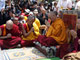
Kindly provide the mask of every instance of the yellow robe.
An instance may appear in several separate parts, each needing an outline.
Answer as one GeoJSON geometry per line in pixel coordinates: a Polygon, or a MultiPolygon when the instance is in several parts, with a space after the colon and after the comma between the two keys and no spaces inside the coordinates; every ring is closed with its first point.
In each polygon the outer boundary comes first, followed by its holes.
{"type": "MultiPolygon", "coordinates": [[[[34,27],[34,33],[32,32],[27,37],[24,37],[22,36],[22,40],[33,40],[36,39],[41,34],[39,33],[40,21],[36,18],[35,21],[33,22],[33,27],[34,27]],[[34,33],[35,33],[35,34],[34,33]]],[[[29,32],[29,28],[28,25],[26,24],[28,33],[29,32]]]]}
{"type": "Polygon", "coordinates": [[[55,20],[49,28],[46,34],[47,37],[51,37],[56,40],[58,44],[63,44],[67,42],[67,38],[66,29],[63,21],[59,18],[55,20]]]}
{"type": "Polygon", "coordinates": [[[6,24],[2,25],[4,26],[3,35],[4,37],[6,34],[6,24]]]}

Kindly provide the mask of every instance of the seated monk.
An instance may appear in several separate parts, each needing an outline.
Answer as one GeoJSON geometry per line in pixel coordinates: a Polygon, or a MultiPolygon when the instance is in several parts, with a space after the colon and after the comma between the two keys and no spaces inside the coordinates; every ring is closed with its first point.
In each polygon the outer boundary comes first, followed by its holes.
{"type": "Polygon", "coordinates": [[[76,52],[79,51],[80,51],[80,20],[78,20],[77,23],[77,32],[73,30],[71,30],[71,35],[73,36],[74,40],[74,47],[76,52]]]}
{"type": "Polygon", "coordinates": [[[23,36],[22,36],[22,41],[21,42],[22,47],[25,47],[25,46],[33,46],[34,44],[33,44],[34,39],[36,39],[41,34],[39,32],[40,23],[38,19],[33,16],[33,15],[31,15],[28,17],[28,22],[26,24],[23,24],[24,27],[23,27],[23,36]],[[25,29],[24,29],[25,28],[25,29]]]}
{"type": "Polygon", "coordinates": [[[62,19],[56,17],[56,12],[50,12],[48,15],[48,17],[51,21],[51,26],[50,24],[46,24],[49,25],[46,27],[48,27],[47,31],[45,35],[41,35],[35,40],[37,41],[43,46],[49,47],[50,46],[54,46],[58,44],[63,44],[67,43],[67,38],[66,29],[63,21],[62,20],[62,19]]]}
{"type": "Polygon", "coordinates": [[[77,24],[77,32],[73,30],[70,30],[70,35],[71,35],[73,39],[73,43],[72,41],[71,39],[71,41],[72,43],[66,44],[61,45],[57,50],[56,55],[58,57],[63,58],[63,56],[69,53],[74,52],[80,51],[80,21],[78,19],[77,24]]]}
{"type": "Polygon", "coordinates": [[[6,23],[6,24],[0,26],[0,46],[2,49],[7,48],[13,48],[17,46],[19,43],[20,45],[21,39],[19,36],[21,35],[21,33],[18,28],[19,27],[14,24],[13,23],[11,20],[8,20],[6,23]]]}

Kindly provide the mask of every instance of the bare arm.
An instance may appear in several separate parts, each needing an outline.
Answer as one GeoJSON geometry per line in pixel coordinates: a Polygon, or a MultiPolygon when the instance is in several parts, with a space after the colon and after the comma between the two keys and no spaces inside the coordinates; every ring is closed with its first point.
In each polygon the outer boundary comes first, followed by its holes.
{"type": "Polygon", "coordinates": [[[30,33],[34,31],[33,27],[28,33],[25,33],[24,37],[27,37],[30,33]]]}
{"type": "Polygon", "coordinates": [[[22,33],[24,37],[26,37],[32,32],[33,32],[34,29],[32,28],[27,34],[26,32],[23,25],[22,26],[22,33]]]}
{"type": "Polygon", "coordinates": [[[77,37],[77,32],[73,30],[70,30],[71,37],[72,35],[74,39],[75,38],[77,37]]]}

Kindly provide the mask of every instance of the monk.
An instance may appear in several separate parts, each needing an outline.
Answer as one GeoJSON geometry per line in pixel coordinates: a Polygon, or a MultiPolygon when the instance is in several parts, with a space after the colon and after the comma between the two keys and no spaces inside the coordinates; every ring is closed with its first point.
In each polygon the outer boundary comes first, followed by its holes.
{"type": "Polygon", "coordinates": [[[67,36],[65,27],[64,23],[61,19],[56,17],[56,12],[50,12],[48,15],[48,17],[51,21],[51,25],[49,24],[47,24],[47,29],[48,27],[46,34],[45,35],[41,35],[35,40],[37,41],[43,46],[49,47],[52,46],[56,46],[58,44],[62,44],[67,43],[67,36]]]}
{"type": "Polygon", "coordinates": [[[79,51],[80,51],[80,20],[77,20],[77,31],[71,30],[71,35],[73,36],[74,40],[74,47],[76,52],[79,51]]]}
{"type": "Polygon", "coordinates": [[[36,18],[34,17],[36,16],[30,15],[28,18],[28,22],[25,24],[23,24],[24,28],[23,26],[23,34],[21,43],[22,47],[29,46],[33,46],[34,44],[33,43],[34,39],[35,39],[41,34],[39,33],[40,21],[36,18]]]}
{"type": "Polygon", "coordinates": [[[73,39],[74,40],[70,42],[72,43],[66,44],[61,45],[57,50],[56,55],[56,56],[62,58],[67,54],[72,52],[76,52],[80,51],[80,20],[77,20],[77,31],[73,30],[69,30],[71,31],[69,32],[73,39]]]}
{"type": "Polygon", "coordinates": [[[72,43],[68,43],[60,45],[58,49],[57,48],[56,56],[62,58],[67,54],[73,52],[73,53],[79,51],[80,51],[80,42],[79,35],[80,37],[79,33],[80,35],[80,29],[78,29],[76,34],[76,31],[72,30],[70,30],[70,33],[74,40],[72,43]],[[77,33],[78,33],[78,34],[77,35],[77,33]]]}
{"type": "Polygon", "coordinates": [[[18,26],[19,27],[19,31],[23,32],[22,31],[22,25],[19,21],[18,18],[14,17],[12,20],[14,24],[18,26]]]}
{"type": "Polygon", "coordinates": [[[6,23],[6,24],[0,26],[0,46],[2,49],[9,48],[7,49],[12,48],[13,48],[17,46],[19,43],[20,45],[21,39],[19,36],[21,35],[21,31],[20,33],[18,26],[14,24],[13,23],[11,20],[8,20],[6,23]]]}

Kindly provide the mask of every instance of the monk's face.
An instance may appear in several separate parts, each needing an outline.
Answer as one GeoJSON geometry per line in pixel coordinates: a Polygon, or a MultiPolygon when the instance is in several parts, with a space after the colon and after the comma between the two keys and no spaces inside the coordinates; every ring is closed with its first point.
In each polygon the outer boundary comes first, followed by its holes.
{"type": "Polygon", "coordinates": [[[13,23],[17,25],[18,24],[18,20],[14,20],[13,23]]]}
{"type": "Polygon", "coordinates": [[[48,20],[49,18],[52,22],[56,19],[56,15],[54,13],[53,15],[49,13],[48,16],[48,20]]]}
{"type": "Polygon", "coordinates": [[[35,20],[35,19],[32,18],[32,19],[27,22],[32,25],[35,20]]]}
{"type": "Polygon", "coordinates": [[[6,24],[6,29],[11,30],[13,28],[13,24],[8,25],[10,24],[6,24]]]}

